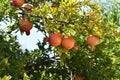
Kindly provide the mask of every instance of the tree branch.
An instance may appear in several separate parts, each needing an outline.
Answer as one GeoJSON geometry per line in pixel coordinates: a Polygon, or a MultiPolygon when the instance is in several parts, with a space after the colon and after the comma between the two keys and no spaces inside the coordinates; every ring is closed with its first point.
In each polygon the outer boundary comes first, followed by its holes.
{"type": "Polygon", "coordinates": [[[49,63],[60,62],[60,60],[59,56],[54,56],[48,59],[45,59],[44,61],[44,59],[37,62],[36,60],[36,62],[31,64],[32,65],[26,65],[25,68],[28,69],[32,68],[33,67],[37,67],[45,65],[49,63]]]}
{"type": "MultiPolygon", "coordinates": [[[[31,17],[41,18],[42,19],[49,20],[53,20],[55,23],[55,21],[66,24],[73,24],[75,23],[70,20],[68,22],[60,20],[55,19],[53,18],[49,18],[41,16],[35,15],[30,14],[31,17]]],[[[23,11],[24,12],[19,12],[19,14],[28,16],[29,15],[22,10],[22,8],[19,9],[23,11]]]]}

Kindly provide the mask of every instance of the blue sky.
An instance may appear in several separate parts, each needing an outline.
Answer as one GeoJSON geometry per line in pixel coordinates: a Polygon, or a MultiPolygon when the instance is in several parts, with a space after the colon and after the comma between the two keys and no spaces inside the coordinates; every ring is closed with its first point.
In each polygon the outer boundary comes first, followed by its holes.
{"type": "Polygon", "coordinates": [[[21,31],[17,32],[17,37],[19,42],[20,42],[22,49],[26,49],[33,50],[37,48],[38,48],[36,44],[37,44],[38,40],[40,41],[44,41],[43,40],[44,35],[40,32],[38,32],[36,28],[33,27],[30,32],[31,32],[29,36],[26,36],[25,32],[22,36],[20,33],[20,32],[21,31]]]}

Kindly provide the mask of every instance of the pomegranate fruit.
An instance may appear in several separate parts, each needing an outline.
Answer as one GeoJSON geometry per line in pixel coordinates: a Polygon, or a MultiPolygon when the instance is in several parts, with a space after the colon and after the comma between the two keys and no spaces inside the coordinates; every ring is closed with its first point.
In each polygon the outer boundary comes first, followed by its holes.
{"type": "Polygon", "coordinates": [[[83,80],[83,77],[82,76],[78,76],[74,79],[77,80],[83,80]]]}
{"type": "Polygon", "coordinates": [[[34,24],[30,23],[29,19],[21,17],[19,20],[19,28],[22,32],[26,32],[26,35],[30,35],[30,30],[32,29],[33,25],[34,24]]]}
{"type": "Polygon", "coordinates": [[[16,7],[20,7],[24,4],[25,0],[12,0],[12,5],[16,7]]]}
{"type": "Polygon", "coordinates": [[[75,41],[74,40],[72,37],[67,37],[63,39],[62,41],[62,45],[65,49],[69,49],[68,50],[73,48],[74,46],[75,41]]]}
{"type": "Polygon", "coordinates": [[[86,42],[87,40],[87,43],[90,47],[91,51],[94,51],[94,47],[99,44],[99,37],[96,35],[90,35],[89,37],[88,35],[86,42]]]}
{"type": "Polygon", "coordinates": [[[50,35],[49,39],[46,40],[49,41],[50,45],[57,47],[57,46],[61,45],[62,38],[61,34],[57,33],[54,33],[50,35]]]}

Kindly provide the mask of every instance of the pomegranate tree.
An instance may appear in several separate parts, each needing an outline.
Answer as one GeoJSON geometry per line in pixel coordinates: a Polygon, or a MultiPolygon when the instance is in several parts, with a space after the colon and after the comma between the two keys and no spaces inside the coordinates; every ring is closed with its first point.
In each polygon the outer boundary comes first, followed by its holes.
{"type": "Polygon", "coordinates": [[[100,41],[98,36],[96,35],[90,35],[88,36],[86,41],[89,46],[90,46],[90,50],[93,51],[94,51],[94,47],[99,44],[99,40],[100,41]]]}

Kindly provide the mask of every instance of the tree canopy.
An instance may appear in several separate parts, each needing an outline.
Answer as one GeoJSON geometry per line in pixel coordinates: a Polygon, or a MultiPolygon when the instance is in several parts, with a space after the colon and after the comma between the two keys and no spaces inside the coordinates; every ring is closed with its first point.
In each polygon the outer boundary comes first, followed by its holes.
{"type": "Polygon", "coordinates": [[[0,0],[0,22],[6,23],[6,29],[1,28],[0,31],[0,74],[1,80],[116,80],[120,79],[120,40],[120,27],[119,29],[120,23],[120,3],[116,0],[112,1],[108,0],[103,1],[91,0],[24,0],[0,0]],[[28,36],[30,35],[30,31],[33,27],[39,30],[38,31],[42,32],[45,37],[42,41],[38,41],[37,45],[38,49],[31,50],[25,49],[27,50],[22,50],[16,36],[12,35],[20,31],[21,35],[25,34],[28,36]],[[7,24],[9,21],[9,25],[7,24]]]}

